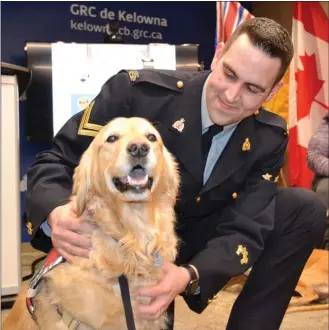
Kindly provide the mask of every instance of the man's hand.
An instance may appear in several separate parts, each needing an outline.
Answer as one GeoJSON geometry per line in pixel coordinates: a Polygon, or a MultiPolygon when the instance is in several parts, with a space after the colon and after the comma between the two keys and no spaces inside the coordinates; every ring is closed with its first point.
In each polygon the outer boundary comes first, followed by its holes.
{"type": "Polygon", "coordinates": [[[145,297],[151,297],[151,303],[147,305],[142,303],[138,304],[136,309],[139,317],[142,319],[155,320],[159,318],[167,309],[170,304],[175,298],[179,294],[184,291],[187,285],[190,280],[190,276],[188,272],[185,268],[177,266],[169,262],[165,262],[161,268],[162,272],[162,276],[161,280],[157,285],[141,288],[135,292],[134,296],[145,297]]]}
{"type": "Polygon", "coordinates": [[[91,243],[90,234],[94,229],[93,225],[87,222],[86,220],[88,216],[87,214],[81,217],[77,217],[74,205],[71,201],[70,203],[56,208],[50,213],[48,220],[49,224],[52,229],[52,244],[67,261],[72,262],[73,256],[88,258],[91,247],[91,243]]]}

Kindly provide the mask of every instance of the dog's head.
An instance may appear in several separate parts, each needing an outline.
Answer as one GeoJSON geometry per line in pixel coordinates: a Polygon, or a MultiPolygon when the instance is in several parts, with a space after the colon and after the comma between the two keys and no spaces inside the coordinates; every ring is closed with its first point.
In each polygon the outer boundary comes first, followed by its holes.
{"type": "Polygon", "coordinates": [[[126,202],[146,202],[154,198],[160,198],[164,195],[175,201],[177,193],[179,180],[175,161],[164,145],[159,133],[146,119],[134,117],[132,118],[116,118],[103,127],[85,152],[75,172],[73,193],[76,197],[79,215],[84,211],[89,193],[94,192],[105,197],[119,199],[126,202]]]}

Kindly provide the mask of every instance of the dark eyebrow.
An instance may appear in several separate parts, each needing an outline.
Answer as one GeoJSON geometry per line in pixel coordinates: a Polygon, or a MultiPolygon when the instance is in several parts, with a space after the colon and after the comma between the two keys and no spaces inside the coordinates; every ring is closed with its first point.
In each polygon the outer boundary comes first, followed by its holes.
{"type": "MultiPolygon", "coordinates": [[[[245,82],[246,85],[252,86],[258,89],[262,92],[265,92],[266,90],[265,88],[259,85],[249,82],[245,82]]],[[[238,78],[238,76],[231,66],[228,64],[224,62],[223,61],[223,65],[227,70],[231,71],[231,73],[236,77],[234,78],[238,78]]]]}

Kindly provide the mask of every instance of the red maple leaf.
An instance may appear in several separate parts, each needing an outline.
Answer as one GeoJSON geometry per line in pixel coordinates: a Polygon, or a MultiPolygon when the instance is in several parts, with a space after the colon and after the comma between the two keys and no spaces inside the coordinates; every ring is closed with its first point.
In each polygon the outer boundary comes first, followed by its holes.
{"type": "Polygon", "coordinates": [[[305,70],[299,70],[299,68],[295,74],[295,77],[297,85],[297,116],[298,120],[309,115],[310,111],[311,105],[315,100],[316,96],[324,84],[324,80],[318,79],[316,61],[315,54],[308,56],[305,52],[305,56],[299,56],[305,70]]]}

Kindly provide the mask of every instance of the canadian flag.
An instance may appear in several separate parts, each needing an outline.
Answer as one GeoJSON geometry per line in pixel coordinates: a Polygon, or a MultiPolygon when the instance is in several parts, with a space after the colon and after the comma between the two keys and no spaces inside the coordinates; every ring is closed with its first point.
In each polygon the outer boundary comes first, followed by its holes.
{"type": "Polygon", "coordinates": [[[289,102],[289,136],[290,134],[288,149],[290,186],[294,186],[310,188],[312,180],[314,174],[310,170],[307,165],[307,150],[309,141],[311,137],[315,132],[321,120],[328,110],[328,48],[329,44],[328,29],[328,18],[321,5],[320,2],[303,2],[299,1],[294,3],[292,31],[292,36],[295,52],[293,60],[290,67],[289,102]]]}

